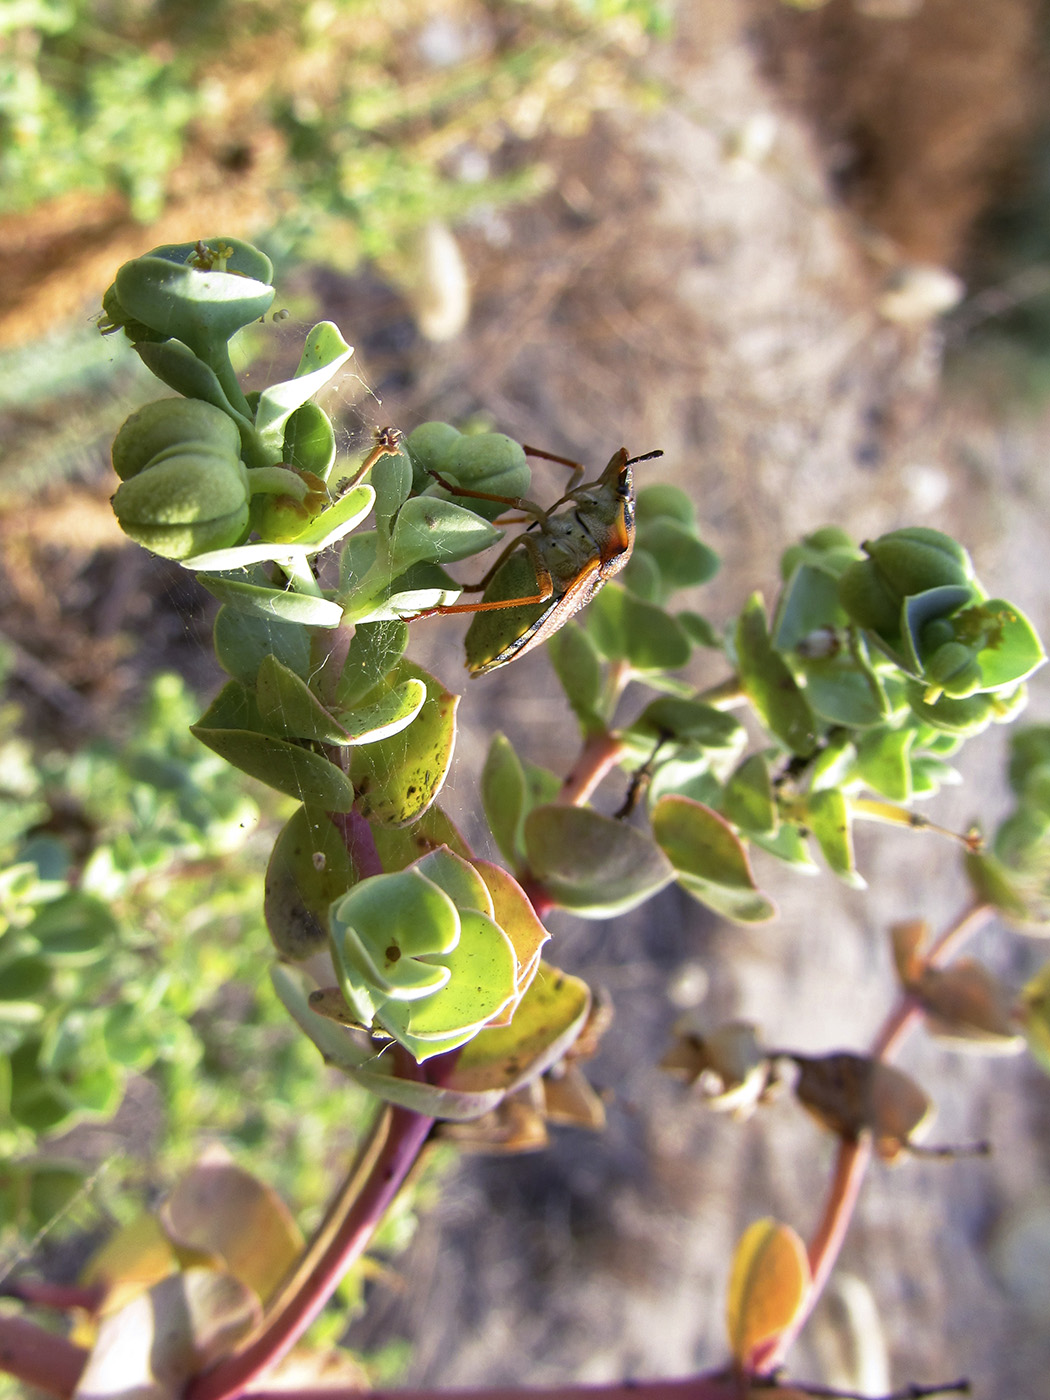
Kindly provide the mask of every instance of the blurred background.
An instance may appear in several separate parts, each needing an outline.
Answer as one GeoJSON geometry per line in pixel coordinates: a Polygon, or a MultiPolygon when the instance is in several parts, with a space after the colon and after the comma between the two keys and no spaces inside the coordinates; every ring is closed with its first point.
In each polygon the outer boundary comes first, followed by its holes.
{"type": "MultiPolygon", "coordinates": [[[[1050,6],[1043,0],[826,0],[311,0],[1,0],[0,5],[0,667],[0,838],[5,862],[28,851],[43,880],[69,881],[68,918],[42,956],[0,950],[0,1047],[6,1054],[12,1111],[0,1120],[0,1274],[33,1256],[67,1277],[88,1244],[163,1188],[206,1142],[221,1142],[280,1189],[309,1225],[350,1148],[362,1105],[282,1023],[265,978],[268,941],[257,910],[262,865],[283,805],[254,786],[238,792],[183,730],[219,677],[207,640],[212,604],[186,572],[126,544],[111,515],[108,445],[124,416],[156,390],[136,358],[95,326],[101,296],[120,263],[156,245],[218,234],[253,239],[274,259],[283,320],[245,335],[240,369],[264,378],[291,361],[313,319],[334,319],[357,351],[333,399],[348,448],[381,423],[477,422],[599,469],[618,446],[666,453],[652,471],[689,489],[724,569],[694,602],[719,626],[758,588],[773,597],[780,551],[801,533],[834,521],[861,538],[904,524],[935,524],[968,543],[981,576],[1050,630],[1050,492],[1043,467],[1050,435],[1050,6]]],[[[733,1239],[759,1214],[811,1228],[833,1147],[785,1106],[742,1126],[710,1118],[656,1067],[681,1010],[760,1020],[768,1042],[809,1051],[865,1048],[894,995],[887,924],[916,914],[943,928],[966,900],[957,854],[929,836],[864,831],[859,849],[870,892],[760,868],[782,918],[756,930],[724,926],[674,891],[614,925],[559,922],[556,960],[610,990],[618,1015],[592,1075],[611,1094],[605,1135],[562,1134],[542,1157],[447,1160],[414,1214],[392,1222],[352,1339],[378,1376],[450,1385],[680,1374],[721,1361],[725,1280],[733,1239]]],[[[903,1061],[939,1103],[939,1140],[994,1139],[991,1161],[917,1162],[872,1172],[832,1297],[793,1358],[796,1374],[877,1390],[969,1374],[979,1395],[1044,1395],[1050,1349],[1050,1084],[1028,1059],[977,1060],[917,1041],[903,1061]]],[[[478,773],[494,728],[523,738],[533,759],[564,770],[576,737],[541,655],[468,686],[448,808],[472,836],[478,773]]],[[[938,798],[937,821],[992,826],[1006,807],[1000,734],[967,749],[964,787],[938,798]]],[[[449,684],[461,673],[460,623],[421,624],[411,650],[449,684]]],[[[993,929],[975,950],[1016,986],[1041,962],[1038,946],[993,929]]],[[[2,884],[10,926],[40,892],[2,884]]],[[[1031,716],[1050,719],[1047,681],[1032,684],[1031,716]]],[[[356,1309],[367,1282],[356,1275],[342,1301],[356,1309]]]]}

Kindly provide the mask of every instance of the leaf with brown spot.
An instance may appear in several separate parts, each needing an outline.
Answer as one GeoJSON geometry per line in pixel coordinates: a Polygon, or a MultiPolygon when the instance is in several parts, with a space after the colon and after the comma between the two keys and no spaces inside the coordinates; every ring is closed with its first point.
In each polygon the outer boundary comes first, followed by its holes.
{"type": "Polygon", "coordinates": [[[894,1160],[910,1143],[915,1133],[932,1120],[934,1109],[927,1095],[911,1078],[895,1067],[871,1058],[847,1052],[839,1052],[820,1057],[790,1056],[800,1070],[795,1087],[796,1097],[824,1126],[847,1141],[856,1142],[864,1132],[871,1132],[877,1154],[887,1161],[894,1160]]]}

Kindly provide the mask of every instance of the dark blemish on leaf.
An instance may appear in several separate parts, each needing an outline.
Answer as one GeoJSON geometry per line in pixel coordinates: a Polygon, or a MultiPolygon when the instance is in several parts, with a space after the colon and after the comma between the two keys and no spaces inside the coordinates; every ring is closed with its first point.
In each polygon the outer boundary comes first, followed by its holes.
{"type": "Polygon", "coordinates": [[[399,947],[395,944],[391,944],[385,951],[385,956],[388,962],[395,963],[399,961],[402,955],[399,947]]]}
{"type": "Polygon", "coordinates": [[[417,791],[417,787],[414,783],[406,788],[406,796],[410,798],[410,797],[414,796],[417,791]]]}

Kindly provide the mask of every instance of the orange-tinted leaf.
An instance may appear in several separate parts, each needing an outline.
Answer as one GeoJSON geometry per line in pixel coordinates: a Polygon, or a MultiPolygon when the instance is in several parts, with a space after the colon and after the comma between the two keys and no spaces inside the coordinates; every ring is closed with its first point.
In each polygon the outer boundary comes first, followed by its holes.
{"type": "Polygon", "coordinates": [[[923,919],[912,919],[893,923],[890,931],[894,961],[898,976],[903,987],[908,988],[920,978],[925,965],[922,952],[929,938],[929,925],[923,919]]]}
{"type": "Polygon", "coordinates": [[[551,1122],[599,1131],[606,1126],[605,1104],[575,1063],[566,1063],[547,1073],[541,1081],[546,1119],[551,1122]]]}
{"type": "Polygon", "coordinates": [[[220,1258],[231,1274],[266,1302],[296,1260],[302,1248],[302,1238],[286,1206],[272,1190],[223,1156],[203,1159],[181,1178],[161,1209],[161,1222],[177,1249],[200,1252],[220,1258]]]}
{"type": "Polygon", "coordinates": [[[779,1335],[794,1320],[803,1304],[810,1286],[809,1268],[804,1244],[795,1231],[770,1217],[755,1222],[747,1228],[737,1245],[731,1268],[727,1305],[727,1327],[730,1346],[735,1359],[745,1368],[756,1348],[764,1342],[779,1335]]]}

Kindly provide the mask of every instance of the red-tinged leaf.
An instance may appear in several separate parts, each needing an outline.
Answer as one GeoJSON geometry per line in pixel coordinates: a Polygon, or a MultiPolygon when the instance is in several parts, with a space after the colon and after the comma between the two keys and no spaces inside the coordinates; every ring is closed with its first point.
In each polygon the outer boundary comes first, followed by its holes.
{"type": "Polygon", "coordinates": [[[755,1222],[746,1230],[737,1245],[732,1264],[727,1301],[727,1330],[733,1357],[745,1369],[757,1347],[782,1333],[794,1320],[804,1303],[810,1286],[809,1268],[804,1244],[794,1230],[769,1218],[755,1222]]]}

